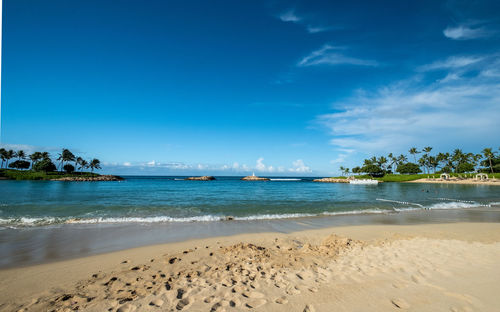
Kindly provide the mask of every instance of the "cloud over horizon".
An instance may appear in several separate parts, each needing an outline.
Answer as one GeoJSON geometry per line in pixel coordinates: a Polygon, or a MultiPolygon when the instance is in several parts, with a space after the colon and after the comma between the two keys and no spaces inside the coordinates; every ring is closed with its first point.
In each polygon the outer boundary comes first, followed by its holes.
{"type": "Polygon", "coordinates": [[[359,90],[350,98],[345,101],[334,103],[335,113],[319,115],[317,121],[328,129],[333,137],[329,143],[338,148],[356,149],[361,152],[403,151],[410,145],[445,145],[450,142],[456,143],[462,140],[475,140],[475,144],[491,145],[490,136],[494,133],[500,133],[500,108],[500,76],[482,74],[490,69],[489,64],[499,61],[498,56],[488,56],[489,61],[483,64],[477,61],[483,57],[474,58],[452,57],[443,62],[439,61],[422,67],[430,69],[446,69],[445,76],[453,75],[458,67],[465,76],[449,80],[444,83],[441,79],[430,84],[424,84],[419,76],[406,80],[399,81],[389,86],[379,88],[373,91],[359,90]],[[474,65],[473,70],[467,71],[469,65],[474,65]],[[491,58],[497,58],[494,62],[491,58]]]}

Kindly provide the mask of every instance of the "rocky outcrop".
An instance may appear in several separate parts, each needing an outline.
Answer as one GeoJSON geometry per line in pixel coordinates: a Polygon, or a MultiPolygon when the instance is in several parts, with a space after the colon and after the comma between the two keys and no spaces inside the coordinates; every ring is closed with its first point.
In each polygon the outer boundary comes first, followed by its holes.
{"type": "Polygon", "coordinates": [[[248,181],[267,181],[271,180],[269,178],[265,178],[259,177],[253,175],[251,176],[247,176],[241,179],[241,180],[248,181]]]}
{"type": "Polygon", "coordinates": [[[90,177],[65,177],[56,179],[52,179],[52,181],[102,181],[120,181],[125,180],[121,177],[112,175],[98,175],[100,176],[90,177]]]}
{"type": "Polygon", "coordinates": [[[189,177],[184,180],[204,181],[207,181],[216,180],[215,177],[211,176],[201,176],[199,177],[189,177]]]}
{"type": "Polygon", "coordinates": [[[350,180],[348,179],[330,178],[322,178],[320,179],[314,179],[313,182],[333,183],[349,183],[350,180]]]}

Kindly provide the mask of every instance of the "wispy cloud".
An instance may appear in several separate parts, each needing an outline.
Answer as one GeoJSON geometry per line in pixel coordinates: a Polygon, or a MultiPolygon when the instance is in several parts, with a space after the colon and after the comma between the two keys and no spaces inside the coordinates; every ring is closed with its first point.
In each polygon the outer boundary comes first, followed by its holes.
{"type": "Polygon", "coordinates": [[[382,152],[407,149],[408,145],[432,145],[437,146],[462,144],[491,145],[491,133],[500,133],[500,111],[498,107],[500,100],[500,76],[486,76],[481,69],[487,70],[493,61],[481,63],[481,68],[475,68],[476,75],[469,74],[459,79],[449,79],[445,85],[439,81],[428,83],[428,80],[418,78],[398,82],[371,92],[360,90],[348,100],[334,105],[337,112],[318,116],[318,122],[325,126],[333,137],[330,142],[338,148],[356,149],[361,152],[382,152]]]}
{"type": "Polygon", "coordinates": [[[289,10],[284,12],[279,15],[279,19],[284,22],[292,22],[296,23],[302,20],[302,18],[297,15],[293,9],[291,9],[289,10]]]}
{"type": "Polygon", "coordinates": [[[334,29],[333,27],[315,24],[311,17],[307,18],[303,16],[299,16],[294,9],[290,9],[278,15],[279,19],[284,22],[290,22],[298,24],[305,26],[306,30],[310,33],[318,33],[334,29]]]}
{"type": "Polygon", "coordinates": [[[483,60],[485,58],[481,56],[451,56],[445,60],[441,60],[433,62],[434,63],[424,65],[418,68],[421,71],[441,70],[444,69],[453,69],[462,68],[470,65],[475,64],[483,60]]]}
{"type": "Polygon", "coordinates": [[[484,27],[474,27],[470,25],[460,25],[456,26],[449,26],[442,31],[445,37],[455,40],[467,40],[485,38],[492,36],[495,32],[484,27]]]}
{"type": "Polygon", "coordinates": [[[306,30],[310,33],[318,33],[331,30],[334,28],[332,27],[330,27],[316,26],[308,24],[306,27],[306,30]]]}
{"type": "Polygon", "coordinates": [[[346,49],[345,48],[332,46],[327,44],[318,50],[312,52],[308,55],[300,60],[297,64],[297,66],[302,67],[312,66],[319,65],[339,65],[343,64],[363,66],[379,66],[378,62],[372,60],[368,60],[347,56],[339,52],[346,49]]]}

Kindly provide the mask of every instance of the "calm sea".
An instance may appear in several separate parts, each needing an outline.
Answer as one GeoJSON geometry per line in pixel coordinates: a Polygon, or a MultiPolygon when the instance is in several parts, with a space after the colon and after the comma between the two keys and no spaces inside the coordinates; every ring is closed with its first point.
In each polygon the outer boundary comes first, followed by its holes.
{"type": "Polygon", "coordinates": [[[401,213],[412,210],[466,209],[500,207],[500,188],[496,186],[452,185],[397,183],[382,183],[377,186],[321,183],[312,182],[312,178],[278,178],[265,182],[242,181],[237,177],[219,177],[214,181],[184,181],[182,177],[126,177],[125,181],[115,182],[12,181],[0,181],[0,228],[40,227],[55,224],[131,223],[216,222],[231,217],[238,220],[280,219],[313,216],[325,216],[349,214],[370,214],[401,213]]]}

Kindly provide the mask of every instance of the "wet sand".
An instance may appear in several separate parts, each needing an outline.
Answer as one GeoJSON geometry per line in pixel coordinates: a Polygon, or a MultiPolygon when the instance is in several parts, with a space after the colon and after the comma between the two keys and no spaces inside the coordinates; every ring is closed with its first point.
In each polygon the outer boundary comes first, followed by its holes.
{"type": "Polygon", "coordinates": [[[500,209],[489,207],[483,208],[440,210],[420,210],[397,213],[328,216],[290,219],[238,221],[142,224],[138,223],[124,224],[66,224],[38,227],[30,227],[18,229],[5,229],[0,232],[0,269],[54,262],[150,245],[178,242],[194,239],[212,237],[236,235],[246,233],[262,233],[266,232],[289,233],[300,231],[333,227],[355,225],[403,225],[458,222],[500,222],[500,209]]]}
{"type": "Polygon", "coordinates": [[[257,233],[208,238],[131,249],[105,254],[21,268],[0,270],[0,311],[68,311],[72,310],[93,311],[333,311],[441,311],[497,311],[500,301],[498,296],[500,275],[500,223],[468,223],[340,226],[286,233],[257,233]]]}

